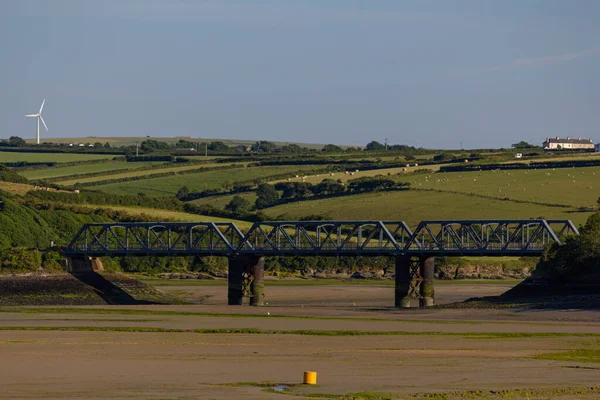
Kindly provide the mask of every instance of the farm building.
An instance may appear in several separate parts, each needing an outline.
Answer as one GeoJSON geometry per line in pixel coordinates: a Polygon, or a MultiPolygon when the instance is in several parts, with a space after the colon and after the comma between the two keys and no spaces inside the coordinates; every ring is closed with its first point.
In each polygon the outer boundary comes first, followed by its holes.
{"type": "Polygon", "coordinates": [[[568,149],[590,150],[594,149],[594,145],[592,139],[583,139],[580,137],[576,139],[569,137],[565,138],[561,138],[557,136],[556,138],[547,138],[543,144],[543,148],[547,150],[568,149]]]}

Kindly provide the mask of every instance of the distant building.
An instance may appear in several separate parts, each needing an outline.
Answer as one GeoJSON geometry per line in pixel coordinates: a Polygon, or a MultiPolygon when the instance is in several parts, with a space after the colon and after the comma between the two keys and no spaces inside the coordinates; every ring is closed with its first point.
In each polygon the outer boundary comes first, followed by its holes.
{"type": "Polygon", "coordinates": [[[600,144],[595,144],[595,152],[600,152],[600,144]]]}
{"type": "Polygon", "coordinates": [[[576,139],[569,137],[565,138],[561,138],[557,136],[556,138],[547,138],[542,147],[546,150],[573,149],[576,150],[591,150],[595,148],[592,139],[583,139],[580,137],[576,139]]]}

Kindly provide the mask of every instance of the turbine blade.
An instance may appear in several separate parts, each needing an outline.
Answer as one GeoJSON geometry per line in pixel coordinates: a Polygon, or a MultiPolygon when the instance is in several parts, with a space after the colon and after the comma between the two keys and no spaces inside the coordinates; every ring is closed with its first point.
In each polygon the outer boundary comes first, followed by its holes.
{"type": "Polygon", "coordinates": [[[44,98],[40,108],[39,113],[40,115],[42,112],[42,110],[44,106],[45,102],[45,98],[44,98]]]}
{"type": "Polygon", "coordinates": [[[47,131],[48,131],[48,128],[43,119],[41,115],[39,117],[47,131]]]}
{"type": "Polygon", "coordinates": [[[24,116],[28,117],[36,117],[39,115],[37,114],[29,114],[24,116]]]}

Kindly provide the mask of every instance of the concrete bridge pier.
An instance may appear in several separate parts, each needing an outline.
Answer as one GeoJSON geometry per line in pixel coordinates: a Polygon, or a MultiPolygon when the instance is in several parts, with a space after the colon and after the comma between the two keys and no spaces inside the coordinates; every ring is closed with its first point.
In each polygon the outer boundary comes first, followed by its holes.
{"type": "Polygon", "coordinates": [[[435,257],[413,257],[405,255],[396,256],[395,265],[395,307],[400,308],[410,308],[413,299],[419,299],[419,307],[426,307],[433,306],[435,297],[434,284],[434,273],[435,257]]]}
{"type": "Polygon", "coordinates": [[[252,255],[238,255],[229,257],[228,276],[228,305],[241,305],[248,303],[253,306],[264,306],[264,257],[252,255]]]}

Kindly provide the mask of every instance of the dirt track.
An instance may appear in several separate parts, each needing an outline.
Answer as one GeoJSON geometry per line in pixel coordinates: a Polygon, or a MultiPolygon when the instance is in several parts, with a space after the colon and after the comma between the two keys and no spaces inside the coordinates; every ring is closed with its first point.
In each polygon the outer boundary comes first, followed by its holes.
{"type": "MultiPolygon", "coordinates": [[[[79,327],[80,331],[42,331],[0,330],[0,386],[0,398],[63,399],[97,398],[144,399],[262,399],[289,398],[283,394],[266,392],[265,388],[240,382],[299,384],[304,370],[318,371],[318,386],[293,386],[286,390],[295,394],[344,394],[360,392],[390,393],[401,398],[420,392],[448,392],[479,389],[512,390],[523,388],[539,388],[541,398],[597,398],[598,393],[559,395],[558,387],[590,387],[600,382],[600,363],[533,359],[536,355],[576,349],[600,350],[600,314],[596,311],[455,310],[397,310],[390,307],[391,288],[361,287],[269,287],[269,306],[262,308],[222,306],[226,290],[222,287],[192,288],[213,295],[206,305],[182,306],[96,306],[97,313],[63,310],[25,312],[21,309],[0,313],[0,329],[19,327],[79,327]],[[192,329],[256,328],[273,331],[284,330],[324,331],[343,330],[370,332],[395,331],[396,335],[326,336],[287,334],[238,334],[182,332],[85,332],[86,327],[114,327],[192,329]],[[540,337],[503,337],[501,333],[527,332],[540,337]],[[135,314],[105,312],[109,309],[138,310],[135,314]],[[579,333],[583,336],[547,336],[551,332],[565,334],[579,333]],[[189,313],[185,315],[164,315],[164,310],[189,313]],[[437,332],[425,336],[421,332],[437,332]]],[[[474,290],[491,294],[501,289],[496,285],[474,288],[467,285],[438,285],[439,296],[471,296],[474,290]]]]}

